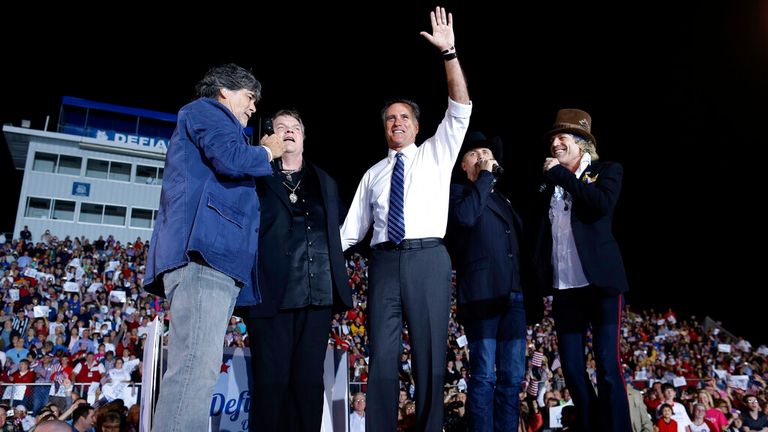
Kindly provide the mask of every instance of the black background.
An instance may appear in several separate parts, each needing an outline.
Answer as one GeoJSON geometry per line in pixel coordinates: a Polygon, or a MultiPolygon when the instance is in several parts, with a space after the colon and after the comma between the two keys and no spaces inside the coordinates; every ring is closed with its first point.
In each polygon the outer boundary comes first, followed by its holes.
{"type": "MultiPolygon", "coordinates": [[[[711,316],[755,342],[767,342],[759,323],[766,312],[765,285],[764,185],[761,180],[765,162],[768,84],[768,5],[763,1],[698,2],[698,4],[620,2],[601,6],[586,3],[517,5],[478,1],[452,1],[444,3],[455,16],[456,48],[468,79],[473,108],[471,129],[502,137],[505,145],[503,185],[524,213],[535,195],[547,147],[541,139],[560,107],[582,108],[591,114],[600,158],[625,165],[624,185],[615,220],[615,232],[623,251],[632,290],[627,299],[634,306],[711,316]]],[[[193,20],[134,9],[93,19],[94,10],[7,11],[6,19],[18,19],[23,29],[1,28],[3,95],[0,99],[0,122],[19,125],[21,119],[31,119],[33,128],[42,129],[47,114],[55,125],[62,95],[174,113],[193,97],[193,87],[210,66],[231,61],[253,70],[265,89],[256,115],[268,115],[286,106],[302,111],[307,129],[306,156],[328,170],[338,181],[348,203],[364,171],[387,154],[379,113],[385,99],[401,96],[418,101],[423,112],[419,142],[431,135],[445,110],[447,97],[442,63],[436,49],[418,34],[430,30],[428,15],[434,3],[412,2],[326,3],[248,6],[217,4],[218,9],[184,10],[193,20]]],[[[6,145],[1,148],[3,210],[0,214],[0,230],[12,231],[22,174],[13,170],[6,145]]]]}

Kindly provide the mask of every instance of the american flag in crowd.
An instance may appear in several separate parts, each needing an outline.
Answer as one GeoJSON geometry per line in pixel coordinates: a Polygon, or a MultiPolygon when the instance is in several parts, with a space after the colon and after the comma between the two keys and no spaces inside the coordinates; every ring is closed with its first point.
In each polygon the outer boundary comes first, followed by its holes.
{"type": "Polygon", "coordinates": [[[531,365],[535,367],[541,367],[543,363],[544,355],[542,352],[538,351],[534,351],[532,355],[531,361],[531,365]]]}

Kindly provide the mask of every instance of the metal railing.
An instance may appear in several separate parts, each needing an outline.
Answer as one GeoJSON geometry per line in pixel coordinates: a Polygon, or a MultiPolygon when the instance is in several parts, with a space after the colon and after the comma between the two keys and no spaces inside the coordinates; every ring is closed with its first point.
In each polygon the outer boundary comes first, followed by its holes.
{"type": "MultiPolygon", "coordinates": [[[[66,398],[69,398],[70,391],[58,391],[60,388],[51,388],[58,384],[52,383],[40,383],[20,384],[16,383],[0,382],[0,402],[4,403],[14,408],[18,405],[24,405],[29,414],[35,414],[49,402],[66,405],[66,398]]],[[[73,383],[71,391],[76,393],[82,397],[88,399],[88,389],[92,383],[73,383]]],[[[141,383],[132,383],[127,386],[136,396],[138,401],[141,396],[141,383]]],[[[94,396],[94,403],[98,406],[98,402],[103,396],[99,390],[94,396]]]]}

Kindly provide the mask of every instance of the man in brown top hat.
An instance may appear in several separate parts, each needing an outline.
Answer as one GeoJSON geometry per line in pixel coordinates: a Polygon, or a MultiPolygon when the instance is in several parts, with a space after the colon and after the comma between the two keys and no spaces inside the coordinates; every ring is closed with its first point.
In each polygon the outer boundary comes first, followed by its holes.
{"type": "Polygon", "coordinates": [[[619,360],[620,323],[623,303],[622,294],[629,289],[618,245],[611,232],[612,218],[621,187],[623,168],[617,163],[598,161],[594,137],[591,132],[592,121],[588,113],[577,109],[563,109],[558,112],[553,128],[546,134],[552,157],[546,158],[543,167],[546,182],[543,188],[542,222],[534,258],[539,279],[544,289],[553,294],[553,313],[558,337],[559,351],[566,382],[578,411],[580,428],[584,431],[609,431],[622,432],[631,430],[627,395],[619,360]],[[585,371],[586,332],[591,326],[593,351],[597,366],[597,395],[593,390],[585,371]]]}

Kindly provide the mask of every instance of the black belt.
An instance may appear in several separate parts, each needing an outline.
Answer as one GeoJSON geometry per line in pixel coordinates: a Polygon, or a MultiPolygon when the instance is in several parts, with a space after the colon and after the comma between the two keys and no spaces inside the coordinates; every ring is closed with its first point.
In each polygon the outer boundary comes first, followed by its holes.
{"type": "Polygon", "coordinates": [[[426,238],[422,239],[408,239],[401,241],[398,245],[390,241],[379,243],[373,246],[373,249],[378,250],[408,250],[430,248],[438,246],[443,244],[443,240],[440,238],[426,238]]]}

